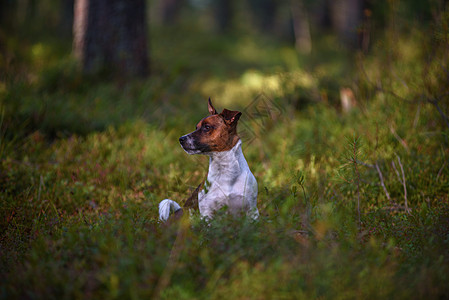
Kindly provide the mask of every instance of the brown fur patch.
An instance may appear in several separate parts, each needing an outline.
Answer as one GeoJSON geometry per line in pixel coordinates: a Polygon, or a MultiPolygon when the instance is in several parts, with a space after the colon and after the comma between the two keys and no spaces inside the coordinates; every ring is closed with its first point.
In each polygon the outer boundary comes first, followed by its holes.
{"type": "Polygon", "coordinates": [[[201,145],[207,145],[210,150],[216,152],[227,151],[231,149],[235,146],[239,139],[236,128],[237,123],[236,121],[232,124],[227,124],[226,120],[220,114],[216,114],[207,117],[201,120],[197,125],[197,130],[192,133],[192,137],[201,145]]]}

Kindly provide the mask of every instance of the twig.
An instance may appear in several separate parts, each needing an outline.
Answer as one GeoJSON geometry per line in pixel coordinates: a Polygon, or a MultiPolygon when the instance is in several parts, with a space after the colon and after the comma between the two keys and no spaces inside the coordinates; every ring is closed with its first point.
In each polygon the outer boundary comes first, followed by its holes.
{"type": "Polygon", "coordinates": [[[394,128],[390,125],[390,130],[391,132],[400,143],[407,151],[408,152],[409,152],[409,148],[406,142],[399,136],[394,128]]]}
{"type": "Polygon", "coordinates": [[[397,176],[399,181],[402,183],[401,177],[398,171],[394,162],[395,161],[392,161],[392,165],[395,172],[397,176]]]}
{"type": "Polygon", "coordinates": [[[381,185],[386,195],[386,196],[390,203],[392,203],[391,198],[387,189],[384,183],[384,181],[383,176],[379,167],[378,162],[376,162],[375,167],[378,173],[380,180],[381,185]]]}
{"type": "Polygon", "coordinates": [[[408,207],[407,193],[406,182],[404,170],[399,156],[396,154],[401,171],[402,175],[402,183],[404,188],[404,192],[405,208],[406,212],[409,213],[410,211],[408,207]]]}
{"type": "Polygon", "coordinates": [[[429,102],[434,105],[443,120],[448,128],[449,128],[449,120],[448,118],[442,110],[438,104],[439,99],[428,99],[428,103],[429,102]]]}
{"type": "Polygon", "coordinates": [[[354,170],[357,176],[356,185],[357,183],[357,207],[358,217],[359,229],[361,226],[360,199],[360,174],[358,170],[357,155],[357,140],[354,141],[353,152],[353,156],[354,170]]]}
{"type": "Polygon", "coordinates": [[[375,165],[371,165],[358,160],[357,159],[357,163],[366,167],[371,168],[375,168],[375,165]]]}
{"type": "MultiPolygon", "coordinates": [[[[412,104],[417,102],[417,100],[415,99],[410,100],[405,98],[398,95],[394,92],[391,90],[389,90],[385,89],[382,85],[382,83],[379,79],[377,84],[371,81],[370,78],[366,72],[362,62],[360,65],[362,73],[365,77],[366,81],[373,86],[376,90],[392,96],[404,102],[412,104]]],[[[403,83],[405,82],[403,81],[402,81],[403,83]]]]}
{"type": "Polygon", "coordinates": [[[44,180],[42,175],[40,175],[40,177],[38,191],[37,201],[39,202],[41,197],[42,186],[43,188],[44,186],[44,180]]]}
{"type": "Polygon", "coordinates": [[[185,240],[188,227],[188,224],[184,224],[182,219],[177,232],[176,239],[170,252],[169,258],[166,266],[157,284],[155,291],[153,295],[153,299],[160,299],[160,294],[169,284],[173,273],[177,265],[185,240]]]}
{"type": "Polygon", "coordinates": [[[445,160],[442,166],[439,170],[436,178],[436,181],[438,181],[439,177],[440,177],[443,170],[446,165],[446,161],[445,160]]]}
{"type": "Polygon", "coordinates": [[[419,102],[418,105],[417,109],[413,123],[413,128],[415,129],[417,127],[419,119],[421,108],[421,102],[419,102]]]}
{"type": "Polygon", "coordinates": [[[395,79],[396,78],[399,82],[401,82],[404,87],[409,91],[410,89],[406,82],[401,78],[398,76],[396,72],[395,72],[392,68],[391,73],[395,79]]]}
{"type": "Polygon", "coordinates": [[[404,207],[406,206],[398,205],[395,204],[395,205],[383,207],[382,209],[386,211],[393,211],[398,212],[396,211],[401,211],[403,210],[408,212],[406,208],[404,207]]]}

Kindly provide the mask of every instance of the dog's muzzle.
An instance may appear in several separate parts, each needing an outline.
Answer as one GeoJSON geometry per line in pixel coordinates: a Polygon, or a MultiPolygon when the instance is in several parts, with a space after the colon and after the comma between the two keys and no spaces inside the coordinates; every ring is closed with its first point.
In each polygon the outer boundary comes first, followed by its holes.
{"type": "Polygon", "coordinates": [[[200,152],[195,146],[193,141],[192,138],[187,135],[185,135],[181,137],[180,136],[179,141],[181,146],[187,154],[196,154],[200,152]]]}
{"type": "Polygon", "coordinates": [[[179,138],[179,141],[181,146],[184,150],[187,153],[191,155],[194,154],[198,154],[206,152],[208,152],[209,148],[207,145],[204,145],[199,143],[195,141],[195,139],[188,134],[183,136],[179,138]]]}

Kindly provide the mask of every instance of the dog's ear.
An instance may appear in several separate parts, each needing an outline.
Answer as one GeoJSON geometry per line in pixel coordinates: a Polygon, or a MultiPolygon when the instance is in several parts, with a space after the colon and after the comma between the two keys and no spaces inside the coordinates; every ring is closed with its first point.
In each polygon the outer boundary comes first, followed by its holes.
{"type": "Polygon", "coordinates": [[[210,115],[214,115],[218,113],[217,112],[215,108],[213,106],[210,98],[209,96],[208,105],[208,110],[210,114],[210,115]]]}
{"type": "Polygon", "coordinates": [[[241,112],[237,111],[232,111],[225,109],[219,114],[224,118],[224,119],[226,123],[231,124],[235,123],[236,124],[242,114],[241,112]]]}

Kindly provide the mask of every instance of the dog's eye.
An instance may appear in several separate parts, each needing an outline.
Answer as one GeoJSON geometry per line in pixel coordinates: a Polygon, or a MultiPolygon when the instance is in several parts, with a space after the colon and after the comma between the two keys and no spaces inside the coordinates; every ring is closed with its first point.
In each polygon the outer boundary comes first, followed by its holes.
{"type": "Polygon", "coordinates": [[[203,129],[206,131],[208,131],[212,129],[213,128],[209,125],[204,125],[203,129]]]}

